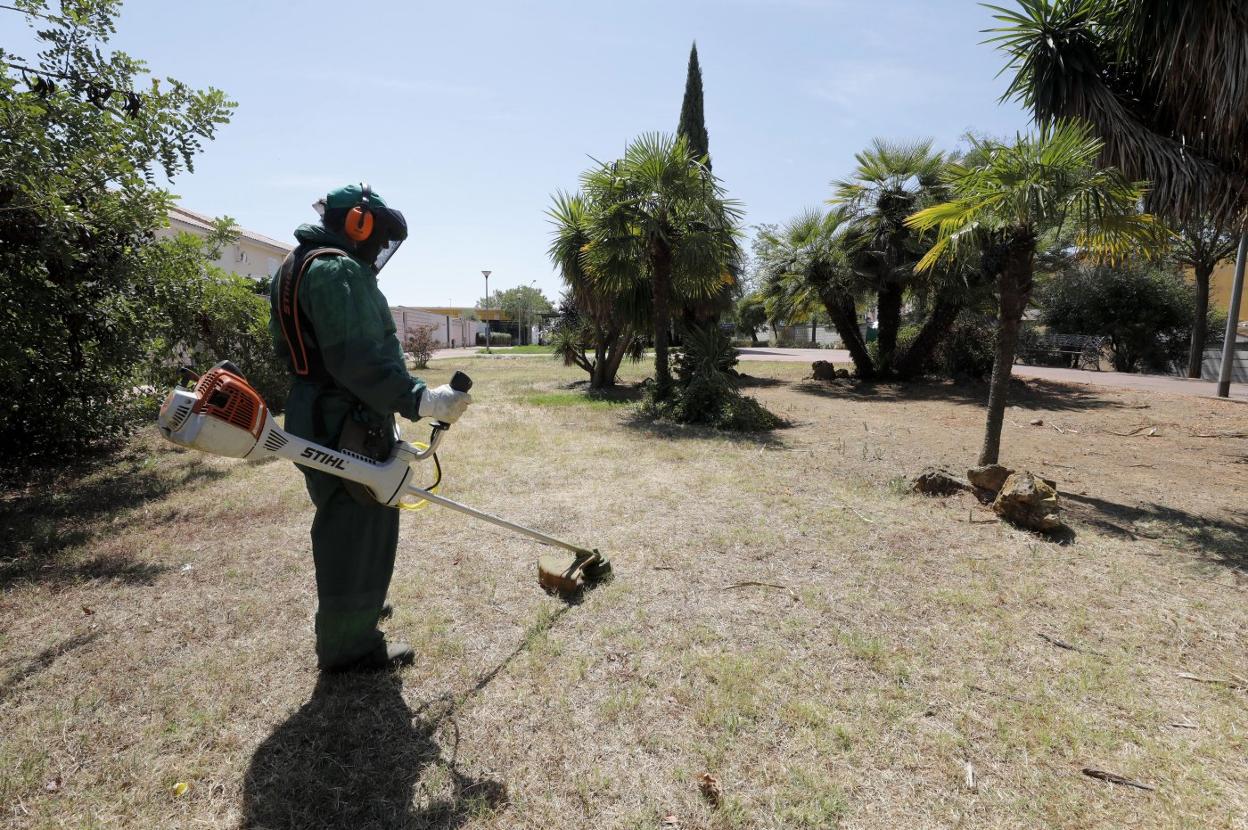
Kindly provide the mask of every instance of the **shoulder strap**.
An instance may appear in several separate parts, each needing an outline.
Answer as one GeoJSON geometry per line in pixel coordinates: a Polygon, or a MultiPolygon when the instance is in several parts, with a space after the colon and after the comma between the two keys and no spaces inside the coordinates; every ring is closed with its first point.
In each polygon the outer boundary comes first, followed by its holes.
{"type": "Polygon", "coordinates": [[[279,283],[276,298],[276,310],[283,336],[289,350],[292,370],[296,376],[305,377],[325,374],[323,366],[313,367],[309,359],[305,333],[304,315],[299,305],[298,292],[301,281],[309,266],[315,259],[324,256],[349,256],[344,250],[331,247],[322,247],[309,250],[301,255],[297,249],[289,255],[278,274],[279,283]]]}

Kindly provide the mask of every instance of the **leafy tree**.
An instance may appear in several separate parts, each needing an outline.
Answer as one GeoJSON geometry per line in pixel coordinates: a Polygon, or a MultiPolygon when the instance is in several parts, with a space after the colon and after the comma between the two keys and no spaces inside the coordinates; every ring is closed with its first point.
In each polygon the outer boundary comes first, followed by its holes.
{"type": "Polygon", "coordinates": [[[512,288],[493,292],[490,297],[479,300],[475,306],[479,309],[501,309],[508,319],[519,320],[524,316],[552,312],[554,307],[541,290],[532,286],[522,285],[512,288]]]}
{"type": "Polygon", "coordinates": [[[1149,371],[1167,372],[1172,364],[1182,359],[1193,324],[1192,288],[1175,269],[1156,264],[1127,261],[1114,266],[1079,264],[1047,281],[1040,293],[1041,318],[1049,330],[1060,333],[1105,335],[1111,341],[1114,369],[1121,372],[1149,371]]]}
{"type": "Polygon", "coordinates": [[[609,294],[622,294],[648,280],[652,297],[651,321],[655,346],[655,396],[662,401],[673,390],[668,354],[673,307],[680,301],[692,302],[713,297],[733,280],[730,268],[738,258],[737,225],[742,212],[737,202],[726,197],[721,184],[692,153],[685,138],[653,133],[634,139],[620,160],[592,168],[582,176],[582,193],[590,206],[585,273],[609,294]]]}
{"type": "Polygon", "coordinates": [[[735,320],[738,332],[748,332],[753,346],[758,346],[757,331],[767,325],[768,316],[765,298],[759,293],[751,293],[739,298],[735,308],[735,320]]]}
{"type": "Polygon", "coordinates": [[[149,341],[145,380],[154,390],[163,390],[177,381],[177,365],[188,365],[202,370],[226,359],[235,363],[274,410],[282,410],[290,385],[289,369],[273,350],[269,329],[270,301],[262,284],[211,264],[219,258],[221,247],[235,241],[234,221],[223,217],[206,239],[187,233],[155,241],[143,249],[144,262],[153,276],[152,301],[160,311],[147,321],[149,341]]]}
{"type": "Polygon", "coordinates": [[[1145,191],[1115,170],[1095,167],[1103,146],[1086,125],[1067,121],[1042,126],[1037,133],[1017,137],[1013,144],[976,140],[973,164],[952,163],[946,173],[950,200],[918,211],[906,221],[918,231],[935,230],[935,242],[916,267],[921,272],[959,258],[978,260],[978,269],[996,277],[999,310],[994,365],[990,387],[984,443],[979,456],[980,465],[998,462],[1001,430],[1022,316],[1031,298],[1038,238],[1044,233],[1073,224],[1081,229],[1076,242],[1088,256],[1122,257],[1131,246],[1156,246],[1166,233],[1151,217],[1137,212],[1145,191]]]}
{"type": "Polygon", "coordinates": [[[1239,238],[1220,221],[1206,215],[1179,224],[1171,256],[1179,263],[1192,269],[1195,285],[1194,309],[1187,367],[1187,377],[1200,378],[1209,329],[1209,293],[1212,274],[1218,263],[1234,258],[1239,238]]]}
{"type": "Polygon", "coordinates": [[[234,105],[218,90],[197,91],[173,79],[147,79],[145,64],[127,54],[104,49],[114,32],[119,3],[108,0],[78,0],[53,14],[49,3],[29,0],[20,6],[36,24],[37,56],[28,62],[6,49],[0,51],[0,204],[0,384],[11,391],[0,426],[0,443],[25,455],[54,457],[60,449],[118,438],[144,414],[147,403],[135,390],[149,349],[151,322],[166,310],[153,306],[159,272],[152,271],[151,233],[164,223],[171,198],[150,184],[158,171],[170,178],[190,168],[202,145],[228,117],[234,105]]]}
{"type": "Polygon", "coordinates": [[[548,254],[568,288],[552,333],[552,345],[565,364],[581,366],[590,376],[590,389],[597,390],[613,386],[620,366],[625,356],[640,360],[643,346],[641,335],[649,318],[649,288],[643,279],[620,283],[620,291],[612,291],[589,273],[586,252],[590,243],[590,207],[582,196],[557,193],[547,214],[554,228],[548,254]]]}

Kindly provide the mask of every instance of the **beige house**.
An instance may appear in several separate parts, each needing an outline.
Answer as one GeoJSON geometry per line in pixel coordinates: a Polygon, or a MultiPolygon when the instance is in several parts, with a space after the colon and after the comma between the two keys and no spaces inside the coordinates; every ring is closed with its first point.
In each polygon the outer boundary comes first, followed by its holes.
{"type": "MultiPolygon", "coordinates": [[[[1221,262],[1215,269],[1210,280],[1210,305],[1225,314],[1229,309],[1235,266],[1234,260],[1221,262]]],[[[1238,326],[1241,337],[1248,334],[1248,296],[1241,304],[1238,326]]]]}
{"type": "MultiPolygon", "coordinates": [[[[234,229],[239,238],[232,244],[225,247],[215,264],[224,270],[255,279],[267,278],[275,274],[287,253],[293,249],[293,245],[275,240],[250,230],[236,226],[234,229]]],[[[157,231],[158,236],[173,236],[182,232],[188,232],[198,236],[206,236],[211,229],[214,221],[211,217],[175,206],[169,213],[169,225],[157,231]]]]}

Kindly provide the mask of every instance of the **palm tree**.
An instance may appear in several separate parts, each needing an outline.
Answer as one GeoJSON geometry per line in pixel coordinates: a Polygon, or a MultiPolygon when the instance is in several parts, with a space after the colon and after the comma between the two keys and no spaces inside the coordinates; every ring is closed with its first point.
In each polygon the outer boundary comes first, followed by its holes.
{"type": "Polygon", "coordinates": [[[565,365],[578,365],[590,374],[590,389],[597,390],[613,386],[624,356],[640,357],[641,335],[648,317],[649,283],[639,277],[625,283],[622,291],[606,291],[588,268],[587,251],[590,244],[591,207],[582,195],[557,192],[547,215],[554,227],[548,254],[567,287],[566,304],[555,332],[556,353],[563,358],[565,365]],[[593,350],[592,358],[586,353],[593,350]]]}
{"type": "Polygon", "coordinates": [[[1137,209],[1146,192],[1142,184],[1130,182],[1116,169],[1098,169],[1095,164],[1104,147],[1084,123],[1058,121],[1031,135],[1017,137],[1012,145],[974,140],[973,164],[952,163],[945,177],[950,189],[950,200],[919,211],[906,222],[919,231],[936,230],[936,241],[915,268],[923,272],[949,260],[978,257],[982,269],[997,276],[999,319],[984,441],[978,464],[998,462],[1002,424],[1021,320],[1030,298],[1038,237],[1072,224],[1080,229],[1075,242],[1086,256],[1120,257],[1131,247],[1155,248],[1166,235],[1164,228],[1137,209]]]}
{"type": "MultiPolygon", "coordinates": [[[[1128,176],[1152,182],[1145,208],[1179,226],[1208,217],[1234,232],[1248,251],[1248,103],[1248,20],[1241,0],[1018,0],[1018,9],[988,6],[1003,25],[992,30],[992,41],[1010,56],[1005,68],[1015,75],[1003,98],[1015,98],[1031,109],[1038,122],[1074,117],[1089,120],[1104,143],[1100,162],[1118,167],[1128,176]]],[[[1239,307],[1231,307],[1222,359],[1223,369],[1230,371],[1239,307]]],[[[1219,383],[1219,396],[1229,395],[1229,374],[1219,383]]],[[[1240,274],[1246,265],[1241,257],[1236,267],[1240,274]]],[[[1197,291],[1197,303],[1208,294],[1197,291]]]]}
{"type": "Polygon", "coordinates": [[[737,256],[738,223],[742,214],[739,203],[726,197],[720,181],[691,153],[686,138],[654,133],[635,138],[620,160],[592,168],[582,176],[582,193],[592,206],[586,261],[598,284],[616,294],[644,277],[650,281],[652,297],[651,314],[656,354],[655,397],[661,401],[669,396],[672,386],[668,351],[674,301],[690,302],[713,297],[732,278],[730,269],[737,256]]]}
{"type": "Polygon", "coordinates": [[[1100,162],[1120,168],[1129,177],[1151,181],[1146,208],[1179,223],[1205,213],[1239,229],[1248,194],[1248,76],[1248,19],[1239,0],[1132,0],[1019,0],[1017,9],[987,6],[1002,25],[991,30],[991,41],[1010,56],[1005,69],[1015,74],[1003,98],[1019,99],[1041,123],[1063,118],[1079,118],[1090,122],[1103,142],[1100,162]]]}
{"type": "Polygon", "coordinates": [[[869,149],[855,155],[857,166],[850,178],[833,182],[836,196],[829,202],[841,208],[852,223],[847,230],[844,244],[855,270],[864,279],[864,286],[877,293],[879,329],[879,371],[888,373],[893,365],[904,295],[913,274],[913,267],[925,250],[917,233],[904,223],[906,218],[924,207],[941,201],[943,196],[941,174],[947,161],[944,153],[932,150],[931,140],[908,143],[895,143],[876,138],[869,149]]]}
{"type": "Polygon", "coordinates": [[[1192,268],[1195,285],[1196,304],[1188,362],[1187,375],[1192,378],[1201,378],[1205,346],[1208,337],[1207,324],[1211,275],[1218,264],[1234,257],[1238,242],[1237,234],[1230,231],[1224,223],[1207,215],[1203,215],[1182,223],[1178,226],[1172,255],[1177,262],[1192,268]]]}
{"type": "Polygon", "coordinates": [[[845,217],[842,212],[808,209],[778,229],[765,231],[756,248],[769,315],[773,319],[805,319],[822,305],[850,355],[857,375],[864,380],[875,377],[875,367],[859,329],[856,299],[854,292],[856,278],[843,243],[845,217]]]}

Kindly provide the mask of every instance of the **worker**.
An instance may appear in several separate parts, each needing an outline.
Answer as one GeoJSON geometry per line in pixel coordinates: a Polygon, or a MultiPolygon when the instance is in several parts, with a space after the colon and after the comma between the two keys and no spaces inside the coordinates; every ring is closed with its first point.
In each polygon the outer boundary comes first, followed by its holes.
{"type": "MultiPolygon", "coordinates": [[[[444,385],[433,389],[408,373],[388,303],[378,287],[378,274],[408,235],[405,219],[364,183],[338,188],[313,205],[321,216],[319,224],[304,224],[293,233],[299,245],[286,257],[272,283],[270,331],[278,354],[287,361],[295,380],[286,402],[286,430],[321,445],[352,450],[380,460],[388,457],[395,442],[395,414],[414,421],[422,417],[453,424],[471,402],[471,396],[444,385]]],[[[300,466],[316,514],[310,531],[318,597],[315,625],[318,666],[326,672],[379,670],[414,661],[410,645],[386,642],[377,624],[391,613],[385,599],[393,571],[398,537],[399,511],[376,502],[362,485],[300,466]]]]}

